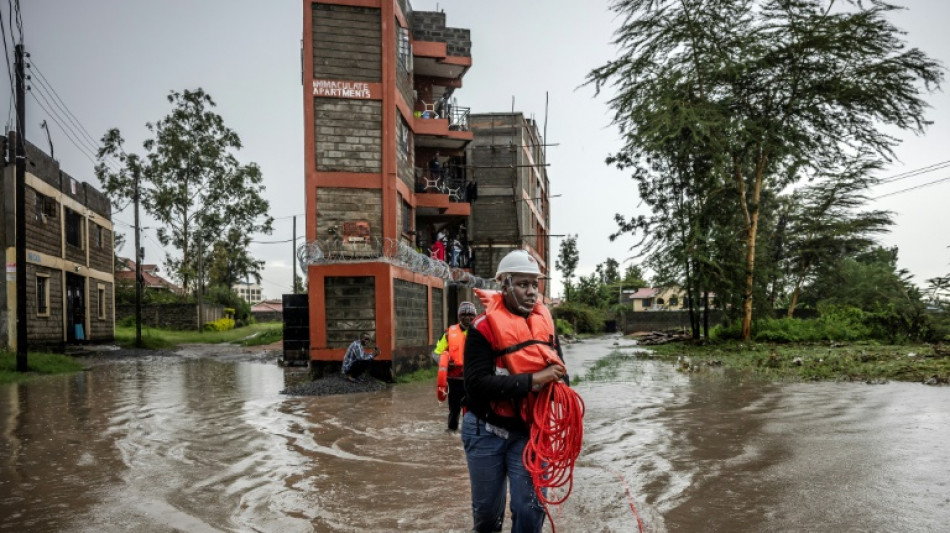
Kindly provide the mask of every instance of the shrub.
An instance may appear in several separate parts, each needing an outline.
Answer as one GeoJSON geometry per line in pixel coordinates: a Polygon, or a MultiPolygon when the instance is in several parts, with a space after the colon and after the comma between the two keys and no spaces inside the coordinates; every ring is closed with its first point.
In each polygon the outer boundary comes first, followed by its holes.
{"type": "Polygon", "coordinates": [[[576,326],[576,333],[598,333],[605,330],[606,313],[604,310],[583,304],[573,303],[566,303],[554,309],[554,317],[558,319],[562,319],[576,326]]]}
{"type": "Polygon", "coordinates": [[[227,317],[223,317],[223,318],[210,322],[204,324],[204,329],[207,331],[227,331],[235,328],[235,319],[227,317]]]}
{"type": "Polygon", "coordinates": [[[564,319],[558,318],[556,320],[556,332],[559,336],[568,335],[574,335],[574,331],[572,325],[564,319]]]}

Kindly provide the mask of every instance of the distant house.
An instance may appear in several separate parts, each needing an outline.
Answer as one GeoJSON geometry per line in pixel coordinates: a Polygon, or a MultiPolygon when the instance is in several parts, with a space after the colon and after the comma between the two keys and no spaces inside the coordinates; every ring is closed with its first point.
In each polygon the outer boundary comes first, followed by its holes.
{"type": "Polygon", "coordinates": [[[251,314],[257,322],[278,322],[283,320],[283,304],[282,300],[263,300],[251,306],[251,314]]]}
{"type": "MultiPolygon", "coordinates": [[[[160,276],[158,266],[153,264],[142,264],[141,268],[144,285],[142,287],[146,290],[168,291],[177,294],[182,294],[184,289],[160,276]]],[[[115,280],[118,285],[134,287],[135,277],[136,263],[130,259],[120,257],[119,262],[115,270],[115,280]]]]}
{"type": "MultiPolygon", "coordinates": [[[[677,286],[669,287],[642,288],[633,293],[623,293],[622,303],[632,303],[634,312],[651,311],[682,310],[688,308],[688,299],[685,290],[677,286]]],[[[710,304],[712,304],[714,298],[712,294],[710,296],[710,304]]]]}

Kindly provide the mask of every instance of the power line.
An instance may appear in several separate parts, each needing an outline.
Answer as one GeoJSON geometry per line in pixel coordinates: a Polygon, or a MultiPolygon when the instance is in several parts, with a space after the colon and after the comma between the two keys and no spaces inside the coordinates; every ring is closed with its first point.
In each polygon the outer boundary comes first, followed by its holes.
{"type": "Polygon", "coordinates": [[[75,114],[71,112],[68,107],[42,72],[42,71],[36,63],[35,59],[31,59],[31,67],[38,75],[37,81],[52,93],[59,105],[57,106],[66,114],[69,121],[73,123],[90,143],[93,148],[97,151],[100,143],[94,139],[75,114]]]}
{"type": "Polygon", "coordinates": [[[917,169],[907,171],[884,178],[883,178],[873,185],[879,185],[891,183],[919,175],[928,173],[950,166],[950,160],[939,162],[917,169]]]}
{"type": "Polygon", "coordinates": [[[885,194],[872,198],[873,200],[877,200],[883,198],[895,195],[904,193],[938,184],[944,182],[950,181],[950,176],[949,176],[934,181],[911,187],[903,189],[893,192],[885,194]]]}

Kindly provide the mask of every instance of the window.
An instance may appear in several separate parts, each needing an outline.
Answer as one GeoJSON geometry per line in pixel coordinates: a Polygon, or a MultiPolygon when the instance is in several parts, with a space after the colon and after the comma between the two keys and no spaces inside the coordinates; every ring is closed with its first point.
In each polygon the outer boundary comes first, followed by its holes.
{"type": "Polygon", "coordinates": [[[45,223],[48,218],[55,218],[58,210],[58,203],[52,198],[37,192],[35,194],[35,215],[37,220],[45,223]]]}
{"type": "Polygon", "coordinates": [[[402,212],[403,216],[402,225],[402,233],[407,234],[411,234],[413,231],[413,221],[412,208],[410,204],[403,199],[402,202],[402,212]]]}
{"type": "Polygon", "coordinates": [[[412,70],[412,56],[409,33],[409,29],[401,27],[400,28],[397,23],[397,62],[400,72],[407,74],[412,70]]]}
{"type": "Polygon", "coordinates": [[[36,281],[36,302],[37,316],[42,316],[46,317],[50,316],[49,293],[49,276],[46,274],[37,274],[36,281]]]}
{"type": "Polygon", "coordinates": [[[669,299],[669,303],[670,307],[678,307],[679,303],[678,297],[677,296],[673,296],[669,299]]]}
{"type": "Polygon", "coordinates": [[[83,218],[81,214],[66,207],[65,212],[65,231],[67,244],[83,249],[83,218]]]}
{"type": "Polygon", "coordinates": [[[664,299],[662,298],[657,298],[656,301],[657,305],[664,305],[664,299]]]}
{"type": "Polygon", "coordinates": [[[97,248],[102,249],[103,247],[104,240],[103,236],[104,232],[104,228],[102,226],[96,225],[96,236],[97,248]]]}
{"type": "Polygon", "coordinates": [[[98,285],[97,292],[97,315],[99,319],[105,319],[106,317],[105,305],[106,293],[104,285],[98,285]]]}

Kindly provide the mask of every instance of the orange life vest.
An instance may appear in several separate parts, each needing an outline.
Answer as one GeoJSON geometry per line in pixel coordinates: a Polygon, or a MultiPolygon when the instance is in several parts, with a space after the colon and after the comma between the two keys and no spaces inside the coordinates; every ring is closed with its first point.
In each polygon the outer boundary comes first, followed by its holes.
{"type": "MultiPolygon", "coordinates": [[[[512,374],[531,373],[539,371],[552,364],[564,365],[555,349],[555,332],[552,318],[546,306],[540,303],[536,304],[527,318],[513,313],[505,306],[501,292],[495,292],[482,299],[486,309],[485,319],[491,328],[493,340],[492,348],[498,355],[495,360],[496,366],[501,373],[512,374]]],[[[515,409],[510,401],[492,402],[493,409],[501,416],[515,416],[515,409]]],[[[484,294],[478,294],[481,299],[484,294]]],[[[476,289],[476,293],[483,292],[476,289]]]]}
{"type": "Polygon", "coordinates": [[[448,347],[440,354],[437,378],[437,397],[439,401],[445,401],[448,394],[448,378],[461,378],[463,375],[464,353],[464,347],[466,338],[466,334],[458,324],[449,327],[446,334],[448,347]]]}

